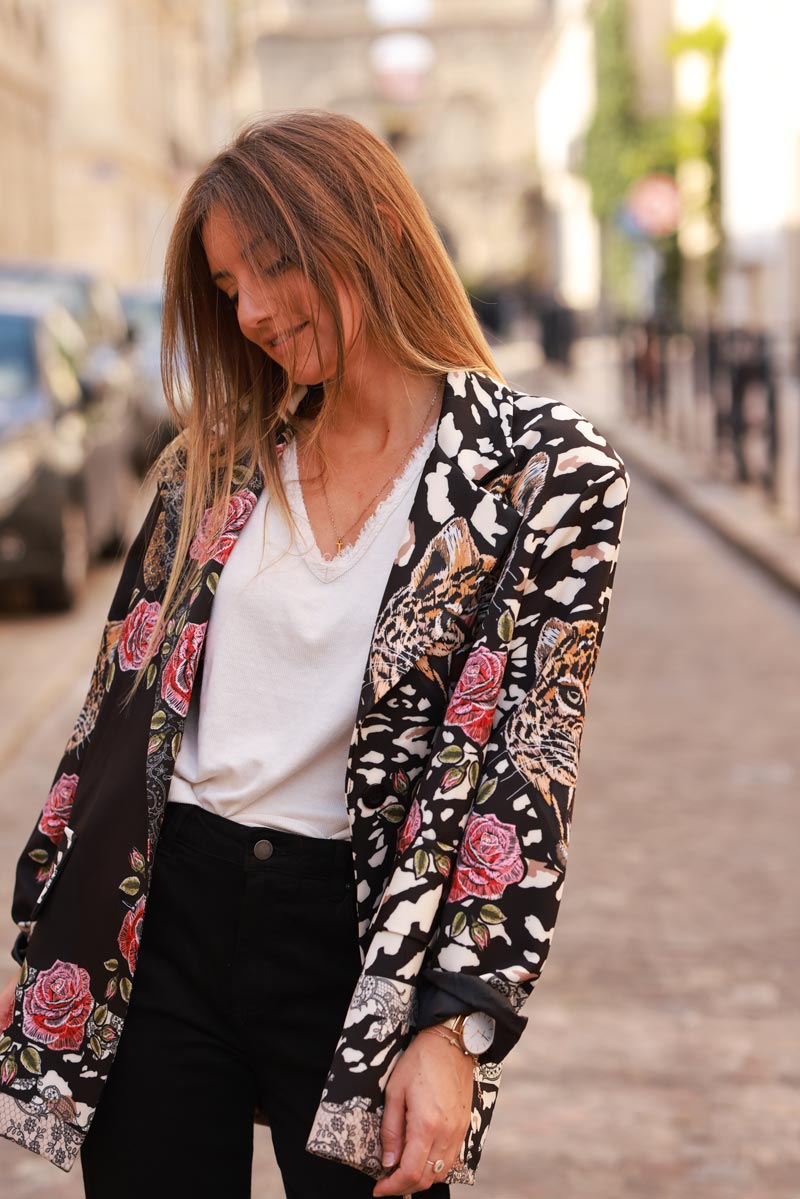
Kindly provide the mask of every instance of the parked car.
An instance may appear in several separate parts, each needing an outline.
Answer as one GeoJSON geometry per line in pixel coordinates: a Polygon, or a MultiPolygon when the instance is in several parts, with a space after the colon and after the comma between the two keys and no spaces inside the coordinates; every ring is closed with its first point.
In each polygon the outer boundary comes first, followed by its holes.
{"type": "Polygon", "coordinates": [[[26,582],[39,606],[57,610],[71,608],[81,592],[91,558],[117,552],[124,539],[130,503],[137,480],[131,460],[128,396],[124,387],[116,387],[110,371],[95,380],[86,371],[88,348],[84,332],[66,308],[48,298],[11,298],[0,291],[0,582],[26,582]]]}
{"type": "Polygon", "coordinates": [[[106,386],[117,393],[126,392],[132,420],[130,435],[134,438],[131,448],[135,463],[139,468],[147,460],[146,423],[139,416],[150,384],[135,346],[135,332],[128,323],[117,288],[107,279],[93,270],[44,261],[0,262],[0,295],[10,295],[15,299],[48,297],[64,306],[78,323],[85,337],[87,349],[82,368],[83,381],[96,391],[106,386]]]}
{"type": "Polygon", "coordinates": [[[79,324],[90,348],[102,344],[120,348],[127,342],[128,329],[118,292],[111,282],[95,272],[85,268],[46,261],[20,261],[0,261],[0,283],[14,285],[16,296],[48,296],[62,304],[79,324]]]}
{"type": "Polygon", "coordinates": [[[123,290],[120,294],[123,310],[128,324],[138,376],[142,384],[137,397],[136,414],[138,429],[136,440],[137,450],[137,465],[142,475],[176,433],[164,395],[161,374],[161,342],[162,298],[160,289],[156,284],[123,290]]]}

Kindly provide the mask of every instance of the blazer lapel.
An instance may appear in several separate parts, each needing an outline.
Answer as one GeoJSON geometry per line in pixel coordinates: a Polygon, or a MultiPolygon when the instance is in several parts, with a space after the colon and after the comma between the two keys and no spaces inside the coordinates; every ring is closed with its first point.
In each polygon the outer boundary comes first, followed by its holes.
{"type": "MultiPolygon", "coordinates": [[[[193,690],[202,668],[205,637],[220,576],[242,531],[253,512],[264,485],[263,475],[258,467],[247,482],[245,469],[240,463],[235,469],[233,490],[223,528],[218,537],[210,538],[203,522],[191,545],[189,558],[190,586],[184,599],[169,623],[157,666],[154,703],[145,773],[148,815],[148,860],[154,853],[193,690]]],[[[172,525],[170,542],[176,538],[180,516],[181,492],[173,496],[167,488],[165,503],[168,523],[172,525]]],[[[277,446],[286,445],[291,432],[284,423],[276,435],[277,446]]],[[[293,404],[299,403],[306,389],[296,396],[293,404]]]]}
{"type": "Polygon", "coordinates": [[[359,942],[364,960],[373,918],[388,879],[397,833],[407,815],[446,710],[453,679],[461,667],[452,660],[461,648],[468,654],[482,609],[488,602],[523,516],[506,495],[514,462],[511,433],[512,396],[508,389],[476,372],[449,372],[434,447],[426,462],[410,509],[408,533],[389,572],[365,665],[357,715],[346,766],[345,785],[356,875],[359,942]]]}
{"type": "MultiPolygon", "coordinates": [[[[409,672],[416,669],[433,679],[437,659],[448,657],[462,643],[474,619],[476,599],[493,566],[502,557],[519,524],[522,515],[504,496],[502,470],[513,461],[509,432],[510,412],[506,390],[476,372],[452,371],[447,374],[435,444],[424,466],[409,515],[408,533],[391,568],[383,594],[362,681],[357,721],[364,721],[376,703],[403,682],[409,672]],[[485,388],[488,382],[498,391],[494,394],[485,388]]],[[[196,564],[186,606],[186,622],[207,623],[221,572],[265,485],[259,470],[234,492],[220,543],[204,545],[201,530],[191,550],[196,564]]],[[[278,445],[285,444],[292,433],[283,425],[276,437],[278,445]]],[[[294,407],[301,403],[308,389],[302,388],[295,394],[294,407]]]]}
{"type": "MultiPolygon", "coordinates": [[[[228,515],[221,534],[213,542],[205,536],[202,526],[196,535],[189,552],[193,567],[190,572],[191,583],[183,608],[175,614],[178,622],[185,611],[186,623],[203,624],[209,620],[214,597],[221,573],[263,490],[265,480],[259,467],[245,483],[247,472],[243,463],[235,465],[233,480],[234,485],[228,508],[228,515]]],[[[275,438],[278,449],[285,447],[293,434],[285,423],[279,427],[275,438]]],[[[296,390],[292,403],[293,410],[300,404],[308,389],[304,387],[296,390]]]]}
{"type": "Polygon", "coordinates": [[[485,390],[486,376],[477,377],[473,372],[451,371],[447,376],[435,444],[425,464],[411,507],[407,536],[393,564],[383,594],[362,682],[355,733],[376,706],[416,671],[434,681],[437,661],[447,659],[464,641],[473,624],[481,592],[489,582],[494,565],[501,560],[520,523],[521,514],[502,494],[508,478],[501,473],[513,460],[509,434],[504,426],[504,414],[497,407],[502,391],[496,397],[485,390]]]}
{"type": "MultiPolygon", "coordinates": [[[[398,689],[405,688],[443,700],[450,658],[465,641],[476,617],[481,598],[520,523],[521,514],[503,495],[508,477],[502,473],[513,462],[510,433],[511,407],[508,390],[484,375],[453,370],[447,374],[435,445],[426,461],[409,515],[408,533],[390,570],[367,656],[345,779],[349,807],[354,809],[372,772],[361,772],[361,748],[371,716],[379,722],[398,689]]],[[[238,485],[231,496],[225,528],[213,544],[200,528],[191,548],[191,588],[173,619],[167,652],[160,660],[151,752],[147,767],[151,839],[154,844],[195,680],[201,669],[203,645],[220,575],[263,489],[264,479],[258,469],[251,479],[238,485]]],[[[278,444],[286,444],[291,433],[284,425],[277,433],[278,444]]],[[[297,392],[294,405],[300,404],[308,389],[297,392]]]]}

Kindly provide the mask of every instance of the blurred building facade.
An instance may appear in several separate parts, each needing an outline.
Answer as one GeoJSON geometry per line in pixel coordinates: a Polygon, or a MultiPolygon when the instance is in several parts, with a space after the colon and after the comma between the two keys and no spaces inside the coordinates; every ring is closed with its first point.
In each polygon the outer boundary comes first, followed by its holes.
{"type": "Polygon", "coordinates": [[[2,215],[0,222],[0,256],[11,255],[37,256],[52,252],[54,207],[52,193],[50,131],[54,96],[45,0],[29,0],[24,4],[16,0],[0,0],[0,152],[3,164],[2,215]]]}
{"type": "Polygon", "coordinates": [[[313,106],[349,113],[392,143],[436,219],[465,280],[528,278],[537,256],[535,206],[537,148],[534,112],[540,66],[553,11],[552,0],[496,0],[490,5],[472,0],[407,0],[406,4],[350,0],[244,0],[240,7],[241,68],[235,93],[238,113],[313,106]]]}
{"type": "Polygon", "coordinates": [[[71,0],[71,4],[51,6],[50,24],[58,93],[53,139],[59,150],[54,159],[58,214],[54,233],[58,257],[90,257],[95,265],[111,269],[120,280],[133,280],[160,274],[175,199],[184,184],[213,150],[224,95],[225,23],[210,0],[184,2],[156,0],[71,0]]]}
{"type": "Polygon", "coordinates": [[[592,28],[587,17],[587,0],[556,0],[552,8],[552,22],[541,52],[541,66],[535,82],[534,124],[542,206],[539,223],[539,257],[532,282],[540,292],[559,295],[567,305],[576,310],[593,310],[600,299],[600,249],[597,223],[592,213],[590,188],[579,172],[580,144],[596,103],[594,80],[592,28]]]}
{"type": "MultiPolygon", "coordinates": [[[[796,85],[795,49],[800,35],[800,7],[791,0],[778,0],[761,8],[747,0],[625,0],[627,51],[635,79],[637,115],[673,123],[677,164],[673,167],[682,203],[677,239],[681,260],[681,312],[694,324],[710,320],[794,335],[800,327],[800,94],[796,85]],[[691,153],[692,119],[702,122],[717,105],[720,132],[719,161],[691,153]],[[723,39],[717,80],[713,50],[714,25],[723,39]],[[718,257],[718,267],[709,271],[710,256],[718,257]]],[[[590,124],[595,97],[589,97],[578,70],[579,53],[565,54],[561,39],[575,40],[592,7],[586,0],[565,0],[554,7],[567,15],[556,27],[556,40],[543,72],[539,102],[540,146],[543,185],[550,193],[568,155],[563,151],[566,132],[579,147],[581,130],[590,124]],[[562,126],[550,155],[543,151],[554,120],[562,126]],[[569,103],[547,103],[550,90],[569,98],[569,103]]],[[[657,251],[655,245],[633,238],[631,260],[635,271],[657,251]]],[[[561,236],[574,240],[575,251],[560,250],[561,263],[575,254],[583,236],[570,231],[571,221],[560,221],[561,236]]],[[[582,58],[592,68],[592,31],[582,58]]],[[[568,189],[570,211],[578,211],[573,189],[568,189]]],[[[640,294],[639,315],[647,315],[649,305],[640,294]]],[[[557,208],[565,201],[549,196],[557,208]]]]}
{"type": "Polygon", "coordinates": [[[800,332],[800,91],[797,84],[797,47],[800,43],[800,6],[789,0],[761,7],[743,0],[720,0],[720,12],[730,36],[722,76],[723,114],[723,213],[726,247],[726,266],[721,296],[726,320],[785,335],[800,332]]]}
{"type": "Polygon", "coordinates": [[[0,39],[0,69],[4,83],[0,98],[6,120],[0,121],[0,153],[13,167],[4,207],[10,211],[0,234],[4,256],[48,258],[91,266],[125,284],[159,276],[177,198],[184,185],[231,129],[227,99],[228,21],[226,0],[70,0],[66,3],[0,0],[5,35],[0,39]]]}

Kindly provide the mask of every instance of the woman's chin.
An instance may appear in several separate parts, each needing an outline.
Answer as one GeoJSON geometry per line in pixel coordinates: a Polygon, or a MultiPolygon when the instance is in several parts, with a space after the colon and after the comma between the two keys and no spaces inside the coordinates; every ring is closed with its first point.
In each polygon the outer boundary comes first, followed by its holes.
{"type": "Polygon", "coordinates": [[[321,364],[315,355],[313,360],[309,359],[293,368],[291,362],[280,362],[295,385],[315,386],[332,377],[335,373],[335,365],[321,364]]]}
{"type": "Polygon", "coordinates": [[[310,368],[306,368],[293,372],[290,369],[287,373],[295,386],[302,386],[313,387],[323,382],[326,374],[318,368],[315,370],[310,368]]]}

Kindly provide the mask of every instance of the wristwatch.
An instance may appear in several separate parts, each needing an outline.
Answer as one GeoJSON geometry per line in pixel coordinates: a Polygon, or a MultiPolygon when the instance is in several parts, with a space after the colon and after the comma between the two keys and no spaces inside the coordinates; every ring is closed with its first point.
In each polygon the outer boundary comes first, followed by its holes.
{"type": "Polygon", "coordinates": [[[457,1015],[442,1021],[440,1026],[448,1028],[457,1035],[464,1050],[473,1055],[480,1055],[490,1048],[494,1038],[495,1028],[495,1019],[490,1014],[480,1011],[457,1015]]]}

